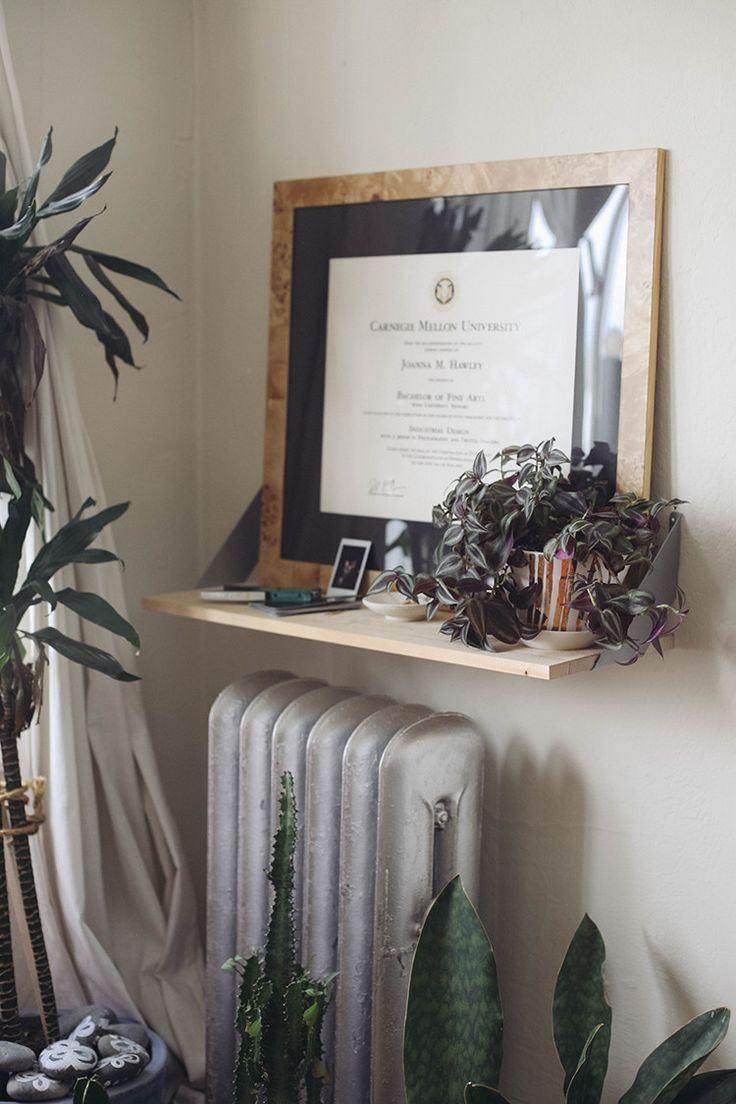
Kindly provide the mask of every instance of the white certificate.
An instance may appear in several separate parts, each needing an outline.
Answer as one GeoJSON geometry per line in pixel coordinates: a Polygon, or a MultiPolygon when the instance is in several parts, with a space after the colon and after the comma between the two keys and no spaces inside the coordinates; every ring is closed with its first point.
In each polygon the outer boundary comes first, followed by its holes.
{"type": "Polygon", "coordinates": [[[461,472],[468,469],[480,448],[490,457],[501,447],[554,438],[569,453],[572,431],[578,307],[578,250],[557,249],[344,258],[330,260],[320,506],[325,513],[430,522],[432,507],[461,472]]]}

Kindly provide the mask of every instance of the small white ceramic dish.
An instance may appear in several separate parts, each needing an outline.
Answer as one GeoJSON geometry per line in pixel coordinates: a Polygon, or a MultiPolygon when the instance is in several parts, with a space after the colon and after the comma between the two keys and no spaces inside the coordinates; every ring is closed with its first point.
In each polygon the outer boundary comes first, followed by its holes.
{"type": "Polygon", "coordinates": [[[559,630],[541,630],[535,638],[527,640],[523,638],[522,643],[528,647],[534,649],[548,651],[584,650],[589,648],[593,645],[594,639],[592,632],[588,630],[565,631],[559,630]]]}
{"type": "Polygon", "coordinates": [[[362,599],[362,603],[370,612],[391,620],[413,621],[425,619],[425,603],[416,603],[395,592],[385,592],[366,596],[362,599]]]}

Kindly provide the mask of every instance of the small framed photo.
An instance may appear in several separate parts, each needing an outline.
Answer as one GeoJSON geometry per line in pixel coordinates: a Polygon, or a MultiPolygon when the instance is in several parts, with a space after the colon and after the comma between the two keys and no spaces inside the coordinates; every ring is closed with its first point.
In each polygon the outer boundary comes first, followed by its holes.
{"type": "Polygon", "coordinates": [[[371,547],[371,541],[348,538],[342,538],[334,562],[328,587],[326,593],[326,597],[336,597],[353,598],[357,596],[362,581],[371,547]]]}

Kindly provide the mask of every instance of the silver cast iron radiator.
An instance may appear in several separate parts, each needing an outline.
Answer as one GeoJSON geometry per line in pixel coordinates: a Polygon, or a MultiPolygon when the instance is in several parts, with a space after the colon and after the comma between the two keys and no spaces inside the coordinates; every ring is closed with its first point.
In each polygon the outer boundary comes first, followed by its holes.
{"type": "Polygon", "coordinates": [[[316,976],[336,973],[335,996],[325,1027],[325,1048],[334,1083],[322,1096],[336,1104],[403,1104],[402,1032],[411,960],[421,921],[433,896],[459,871],[471,897],[477,897],[483,786],[483,739],[461,714],[437,714],[419,705],[401,705],[278,670],[246,676],[223,691],[211,709],[209,739],[207,968],[207,1103],[229,1104],[235,1052],[235,976],[220,969],[227,957],[264,946],[269,907],[268,869],[282,773],[288,769],[294,777],[300,829],[295,880],[296,923],[301,961],[316,976]]]}

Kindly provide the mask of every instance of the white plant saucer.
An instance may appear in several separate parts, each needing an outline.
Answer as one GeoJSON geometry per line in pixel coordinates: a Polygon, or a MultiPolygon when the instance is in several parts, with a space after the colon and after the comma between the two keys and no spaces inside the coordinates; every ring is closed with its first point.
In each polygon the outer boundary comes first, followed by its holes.
{"type": "Polygon", "coordinates": [[[573,631],[551,630],[542,630],[532,639],[523,639],[522,643],[530,648],[545,651],[555,651],[584,650],[590,648],[594,642],[593,633],[586,629],[573,631]]]}

